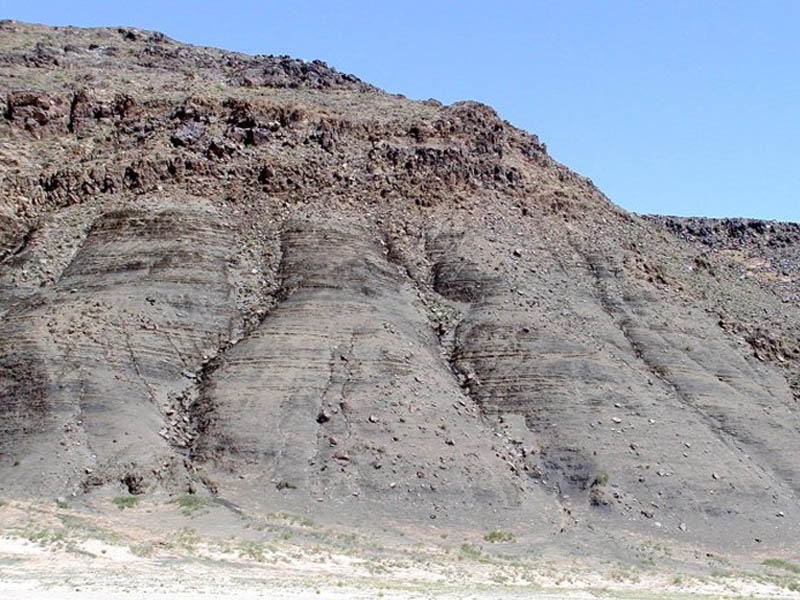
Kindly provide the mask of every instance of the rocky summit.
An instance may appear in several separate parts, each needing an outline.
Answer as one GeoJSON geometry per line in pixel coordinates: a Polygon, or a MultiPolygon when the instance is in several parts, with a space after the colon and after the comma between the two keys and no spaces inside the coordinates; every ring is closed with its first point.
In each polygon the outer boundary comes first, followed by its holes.
{"type": "Polygon", "coordinates": [[[6,498],[87,498],[124,495],[158,499],[190,494],[216,500],[248,515],[287,510],[354,527],[508,530],[525,543],[622,554],[637,540],[656,539],[687,548],[724,548],[744,555],[797,550],[800,526],[800,225],[739,219],[720,220],[638,216],[613,205],[590,181],[551,159],[543,143],[476,102],[410,101],[317,62],[188,46],[158,33],[124,28],[80,29],[2,21],[0,25],[0,414],[0,495],[6,498]]]}

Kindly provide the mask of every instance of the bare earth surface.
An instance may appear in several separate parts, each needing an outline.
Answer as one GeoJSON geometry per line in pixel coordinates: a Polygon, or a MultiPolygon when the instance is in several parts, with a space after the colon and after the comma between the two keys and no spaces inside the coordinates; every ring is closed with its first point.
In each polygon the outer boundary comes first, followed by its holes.
{"type": "Polygon", "coordinates": [[[124,28],[55,28],[2,20],[0,37],[0,339],[0,588],[17,595],[138,593],[284,597],[375,597],[549,597],[639,594],[796,595],[800,585],[800,225],[788,223],[638,216],[615,207],[591,182],[552,160],[538,138],[519,130],[482,104],[409,101],[316,62],[186,46],[158,33],[124,28]]]}
{"type": "Polygon", "coordinates": [[[710,572],[677,563],[668,548],[642,546],[641,559],[636,563],[516,553],[514,544],[441,540],[437,545],[420,543],[380,544],[377,537],[317,526],[312,520],[283,513],[250,520],[214,504],[137,505],[101,517],[102,506],[87,506],[82,509],[13,503],[2,509],[3,535],[0,539],[0,590],[5,598],[274,598],[284,599],[331,598],[449,599],[474,598],[562,598],[579,600],[591,598],[791,598],[797,596],[788,588],[785,566],[736,569],[722,556],[710,561],[718,567],[710,572]]]}

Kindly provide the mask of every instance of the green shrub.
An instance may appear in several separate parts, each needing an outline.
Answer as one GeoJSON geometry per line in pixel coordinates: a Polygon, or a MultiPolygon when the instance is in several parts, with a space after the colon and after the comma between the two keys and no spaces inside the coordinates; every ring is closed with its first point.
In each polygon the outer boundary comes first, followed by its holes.
{"type": "Polygon", "coordinates": [[[213,499],[192,494],[184,494],[171,502],[177,504],[184,516],[191,517],[207,512],[208,507],[214,503],[213,499]]]}
{"type": "Polygon", "coordinates": [[[481,555],[480,549],[468,543],[463,543],[460,548],[460,558],[465,558],[475,560],[479,559],[481,555]]]}
{"type": "Polygon", "coordinates": [[[515,538],[514,533],[496,530],[488,533],[484,536],[484,540],[491,543],[511,542],[515,542],[515,538]]]}
{"type": "Polygon", "coordinates": [[[112,502],[121,510],[128,508],[133,508],[139,503],[139,498],[131,495],[126,496],[117,496],[112,499],[112,502]]]}
{"type": "Polygon", "coordinates": [[[264,544],[256,541],[244,541],[239,546],[239,553],[240,557],[252,560],[258,562],[262,562],[266,561],[264,544]]]}

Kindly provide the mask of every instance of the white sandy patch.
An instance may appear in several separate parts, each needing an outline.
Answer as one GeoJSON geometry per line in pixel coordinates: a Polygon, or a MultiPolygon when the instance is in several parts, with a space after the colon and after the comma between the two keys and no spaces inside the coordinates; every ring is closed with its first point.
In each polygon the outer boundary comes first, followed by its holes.
{"type": "Polygon", "coordinates": [[[245,600],[263,598],[282,600],[328,599],[443,600],[481,599],[496,600],[585,600],[603,598],[662,600],[673,598],[734,598],[739,597],[800,599],[800,595],[773,581],[744,577],[682,577],[654,571],[635,571],[632,575],[604,572],[566,563],[504,562],[483,554],[478,557],[460,556],[457,549],[421,548],[373,553],[366,547],[346,548],[278,539],[251,541],[241,538],[219,539],[203,538],[190,528],[153,531],[115,523],[105,517],[39,506],[29,510],[14,506],[3,511],[0,527],[0,600],[61,600],[82,599],[175,600],[203,598],[245,600]]]}

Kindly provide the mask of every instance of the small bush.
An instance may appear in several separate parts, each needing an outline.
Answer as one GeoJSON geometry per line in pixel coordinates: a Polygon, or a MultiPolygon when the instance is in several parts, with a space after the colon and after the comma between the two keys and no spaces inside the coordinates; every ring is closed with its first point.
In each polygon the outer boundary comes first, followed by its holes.
{"type": "Polygon", "coordinates": [[[173,540],[169,542],[168,546],[175,549],[178,549],[184,552],[194,553],[199,542],[199,539],[196,531],[190,528],[183,528],[175,533],[173,540]]]}
{"type": "Polygon", "coordinates": [[[470,559],[475,560],[479,559],[481,555],[480,549],[468,543],[463,543],[460,548],[460,558],[466,558],[470,559]]]}
{"type": "Polygon", "coordinates": [[[266,558],[264,545],[262,543],[254,541],[243,541],[239,547],[239,556],[248,559],[258,562],[265,562],[266,558]]]}
{"type": "Polygon", "coordinates": [[[199,496],[191,494],[185,494],[172,501],[173,503],[177,504],[184,516],[191,517],[207,512],[207,508],[213,504],[213,500],[209,498],[199,496]]]}
{"type": "Polygon", "coordinates": [[[51,545],[63,546],[68,540],[68,532],[66,528],[56,529],[47,528],[39,530],[31,529],[27,529],[24,534],[27,540],[42,546],[51,545]]]}
{"type": "Polygon", "coordinates": [[[304,527],[311,528],[315,526],[315,522],[310,518],[306,516],[293,514],[284,512],[280,512],[267,515],[268,518],[273,519],[279,519],[288,522],[289,524],[304,527]]]}
{"type": "Polygon", "coordinates": [[[607,484],[609,479],[608,473],[604,471],[597,471],[592,478],[590,485],[590,487],[594,487],[603,486],[607,484]]]}
{"type": "Polygon", "coordinates": [[[491,543],[511,542],[515,542],[515,538],[514,533],[496,530],[488,533],[484,536],[484,540],[491,543]]]}
{"type": "Polygon", "coordinates": [[[112,502],[121,510],[128,508],[130,509],[135,507],[138,504],[139,500],[137,497],[130,495],[126,496],[117,496],[112,499],[112,502]]]}
{"type": "Polygon", "coordinates": [[[155,549],[154,545],[151,543],[144,543],[140,544],[134,545],[130,547],[131,553],[137,557],[146,558],[153,556],[155,549]]]}

